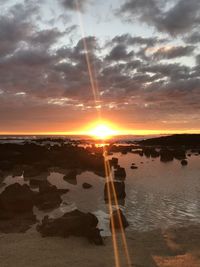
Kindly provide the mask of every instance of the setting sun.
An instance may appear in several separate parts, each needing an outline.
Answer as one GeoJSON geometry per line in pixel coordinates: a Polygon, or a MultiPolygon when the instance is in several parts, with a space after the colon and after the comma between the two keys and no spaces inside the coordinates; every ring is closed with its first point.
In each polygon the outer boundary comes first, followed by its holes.
{"type": "Polygon", "coordinates": [[[113,127],[109,125],[104,123],[99,123],[97,124],[91,128],[88,132],[89,135],[97,139],[107,139],[112,136],[117,134],[117,131],[112,128],[113,127]]]}

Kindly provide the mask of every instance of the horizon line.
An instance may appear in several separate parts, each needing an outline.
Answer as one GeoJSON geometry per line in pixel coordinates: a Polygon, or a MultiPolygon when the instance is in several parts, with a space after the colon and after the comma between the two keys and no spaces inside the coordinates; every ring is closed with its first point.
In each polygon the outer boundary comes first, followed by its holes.
{"type": "MultiPolygon", "coordinates": [[[[200,134],[200,130],[135,130],[127,131],[125,130],[118,133],[112,135],[113,137],[116,136],[126,136],[135,135],[133,136],[140,135],[160,135],[179,134],[200,134]]],[[[0,136],[8,135],[9,136],[13,135],[17,136],[24,135],[30,136],[34,135],[47,136],[45,135],[60,136],[70,136],[68,135],[77,136],[91,136],[91,134],[87,132],[82,131],[66,132],[68,131],[64,132],[60,131],[61,132],[0,132],[0,136]]]]}

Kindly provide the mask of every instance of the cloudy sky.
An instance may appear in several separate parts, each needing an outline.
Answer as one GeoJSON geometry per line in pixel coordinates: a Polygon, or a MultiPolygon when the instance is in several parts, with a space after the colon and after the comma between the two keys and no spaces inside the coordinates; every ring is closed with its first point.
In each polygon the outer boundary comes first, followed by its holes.
{"type": "Polygon", "coordinates": [[[0,133],[45,132],[70,132],[83,129],[87,124],[98,119],[99,113],[104,120],[111,121],[121,128],[135,131],[140,130],[175,131],[200,131],[200,0],[192,0],[95,0],[0,0],[0,129],[0,133]]]}

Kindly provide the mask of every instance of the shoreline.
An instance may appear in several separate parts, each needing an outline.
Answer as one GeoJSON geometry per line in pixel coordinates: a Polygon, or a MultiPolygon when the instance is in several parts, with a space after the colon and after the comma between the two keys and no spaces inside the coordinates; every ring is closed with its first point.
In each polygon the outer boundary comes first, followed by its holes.
{"type": "MultiPolygon", "coordinates": [[[[108,267],[115,266],[112,241],[112,237],[104,237],[105,246],[96,246],[89,243],[85,238],[71,237],[67,238],[49,237],[42,238],[33,227],[25,233],[9,234],[0,234],[0,267],[21,267],[25,266],[34,267],[62,267],[66,266],[79,267],[108,267]]],[[[136,267],[196,267],[200,266],[200,224],[198,225],[191,225],[187,227],[172,227],[166,230],[159,229],[147,232],[140,232],[134,231],[130,232],[126,232],[126,239],[129,251],[131,262],[131,266],[136,267]]],[[[123,248],[123,244],[120,232],[117,235],[117,241],[119,248],[119,253],[121,261],[120,267],[128,266],[123,248]]]]}

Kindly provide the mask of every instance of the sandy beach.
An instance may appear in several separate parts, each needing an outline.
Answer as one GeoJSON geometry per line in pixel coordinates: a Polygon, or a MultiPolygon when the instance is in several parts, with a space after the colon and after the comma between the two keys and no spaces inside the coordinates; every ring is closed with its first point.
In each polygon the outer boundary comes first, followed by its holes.
{"type": "MultiPolygon", "coordinates": [[[[104,239],[105,246],[98,246],[88,243],[87,239],[71,237],[66,239],[51,237],[43,238],[32,228],[24,234],[0,234],[0,267],[21,267],[25,266],[34,267],[64,267],[68,266],[73,267],[110,267],[115,265],[112,241],[111,236],[104,239]]],[[[130,232],[126,234],[127,243],[131,260],[131,266],[140,267],[200,267],[200,226],[191,226],[186,228],[171,228],[165,231],[157,230],[144,233],[134,232],[130,232]]],[[[117,234],[118,248],[120,258],[120,267],[128,266],[122,243],[121,235],[117,234]]]]}

